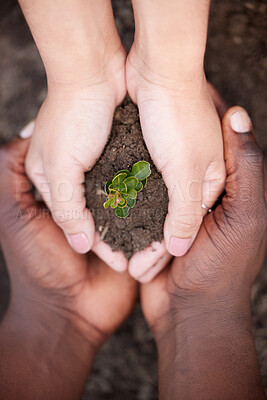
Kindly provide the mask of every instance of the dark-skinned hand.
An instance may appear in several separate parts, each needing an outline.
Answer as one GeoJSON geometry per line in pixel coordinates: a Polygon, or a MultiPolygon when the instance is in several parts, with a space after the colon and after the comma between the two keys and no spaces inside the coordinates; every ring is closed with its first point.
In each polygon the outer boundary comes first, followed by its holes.
{"type": "Polygon", "coordinates": [[[1,385],[0,397],[7,399],[71,399],[78,398],[86,381],[94,356],[101,345],[120,325],[133,309],[137,296],[137,283],[126,273],[116,273],[92,253],[85,255],[77,254],[69,245],[62,231],[55,223],[42,203],[37,203],[30,183],[25,174],[24,161],[29,144],[29,140],[18,139],[0,148],[0,239],[11,280],[11,301],[6,315],[0,327],[0,353],[1,357],[0,374],[1,385]]]}
{"type": "Polygon", "coordinates": [[[263,155],[254,138],[252,125],[245,111],[238,106],[228,111],[223,120],[224,145],[227,174],[225,194],[217,208],[205,217],[196,239],[188,254],[173,261],[152,283],[143,285],[141,290],[143,311],[147,320],[154,331],[159,351],[160,375],[160,399],[242,399],[265,399],[261,385],[258,364],[252,337],[250,315],[250,295],[252,285],[260,269],[266,252],[267,233],[266,180],[263,155]]]}

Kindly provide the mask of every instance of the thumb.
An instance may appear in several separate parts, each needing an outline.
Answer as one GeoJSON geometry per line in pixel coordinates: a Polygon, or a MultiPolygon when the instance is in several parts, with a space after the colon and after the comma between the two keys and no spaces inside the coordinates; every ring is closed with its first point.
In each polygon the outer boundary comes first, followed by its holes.
{"type": "Polygon", "coordinates": [[[61,159],[60,163],[54,162],[52,168],[47,168],[43,174],[38,172],[34,173],[34,167],[31,172],[31,178],[42,196],[46,198],[46,202],[52,214],[52,216],[57,225],[62,229],[67,239],[74,250],[82,254],[87,253],[91,248],[93,244],[95,231],[93,218],[90,212],[86,207],[86,201],[84,193],[84,173],[82,167],[74,164],[67,160],[63,163],[61,159]],[[48,183],[44,186],[44,179],[48,183]],[[44,189],[46,193],[43,194],[44,189]]]}
{"type": "Polygon", "coordinates": [[[264,198],[264,158],[263,153],[257,144],[253,133],[253,129],[251,121],[247,113],[243,108],[236,106],[228,110],[223,120],[223,129],[225,156],[226,166],[227,172],[226,191],[228,195],[228,200],[232,199],[237,204],[239,211],[248,204],[252,204],[256,194],[258,198],[264,198]]]}
{"type": "MultiPolygon", "coordinates": [[[[173,181],[173,174],[163,174],[163,178],[168,189],[169,195],[168,213],[165,221],[164,234],[166,246],[170,254],[174,256],[182,256],[188,252],[193,240],[197,233],[202,222],[203,217],[202,200],[202,191],[203,177],[199,173],[195,176],[192,175],[193,168],[189,168],[187,163],[187,170],[190,173],[184,175],[178,180],[173,181]]],[[[185,171],[185,168],[179,167],[172,168],[172,171],[185,171]]]]}
{"type": "Polygon", "coordinates": [[[84,191],[84,173],[79,166],[65,165],[65,168],[60,168],[60,170],[54,169],[52,173],[48,174],[49,185],[51,192],[51,211],[54,220],[57,224],[64,232],[71,246],[79,253],[87,253],[92,247],[94,239],[94,223],[93,218],[90,212],[86,207],[86,201],[84,191]]]}

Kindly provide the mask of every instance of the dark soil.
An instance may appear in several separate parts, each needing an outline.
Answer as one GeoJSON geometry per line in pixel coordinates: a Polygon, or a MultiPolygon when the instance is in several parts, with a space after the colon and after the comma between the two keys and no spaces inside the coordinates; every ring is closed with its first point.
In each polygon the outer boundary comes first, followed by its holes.
{"type": "Polygon", "coordinates": [[[128,96],[127,96],[122,105],[116,109],[111,134],[108,142],[100,158],[92,169],[86,174],[85,187],[87,205],[94,217],[96,228],[101,234],[103,240],[115,250],[121,249],[125,254],[128,259],[136,252],[140,251],[148,247],[153,241],[160,242],[163,240],[163,228],[168,206],[168,196],[166,187],[149,154],[143,139],[141,129],[138,110],[128,96]],[[136,162],[143,160],[149,162],[151,166],[151,173],[146,186],[138,195],[135,207],[129,211],[129,215],[124,219],[118,218],[112,208],[104,209],[103,204],[106,199],[104,188],[106,182],[112,179],[119,170],[126,169],[131,170],[131,168],[136,162]]]}

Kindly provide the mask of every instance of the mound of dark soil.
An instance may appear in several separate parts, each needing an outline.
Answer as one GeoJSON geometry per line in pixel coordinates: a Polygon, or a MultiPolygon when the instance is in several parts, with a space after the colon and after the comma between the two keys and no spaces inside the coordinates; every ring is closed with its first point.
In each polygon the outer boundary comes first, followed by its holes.
{"type": "Polygon", "coordinates": [[[143,139],[139,119],[138,109],[127,96],[122,105],[116,109],[111,134],[108,142],[100,158],[92,169],[86,174],[85,181],[85,189],[87,202],[87,206],[91,211],[94,217],[96,228],[101,234],[103,240],[115,250],[121,249],[129,259],[136,252],[144,249],[150,245],[154,240],[159,242],[163,240],[163,228],[168,206],[168,197],[167,190],[160,174],[154,165],[151,159],[143,139]],[[106,181],[110,180],[114,177],[115,173],[122,169],[131,169],[134,163],[141,160],[148,161],[151,165],[152,172],[145,189],[138,193],[137,200],[135,207],[130,210],[128,218],[121,219],[116,216],[114,210],[110,208],[106,211],[103,206],[106,196],[104,192],[104,188],[106,181]]]}

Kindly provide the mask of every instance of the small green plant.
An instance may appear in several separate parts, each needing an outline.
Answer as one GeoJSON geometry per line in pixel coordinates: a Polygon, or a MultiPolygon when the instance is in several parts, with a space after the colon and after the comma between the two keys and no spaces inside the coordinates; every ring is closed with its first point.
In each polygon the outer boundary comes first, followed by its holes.
{"type": "Polygon", "coordinates": [[[145,187],[147,183],[147,178],[151,175],[150,164],[145,161],[139,161],[133,165],[131,172],[127,170],[122,170],[117,172],[112,181],[106,182],[105,187],[105,192],[107,195],[107,199],[104,204],[104,208],[107,209],[109,206],[115,210],[116,215],[120,218],[124,218],[128,216],[129,210],[131,208],[133,208],[136,202],[137,194],[139,192],[145,187]]]}

